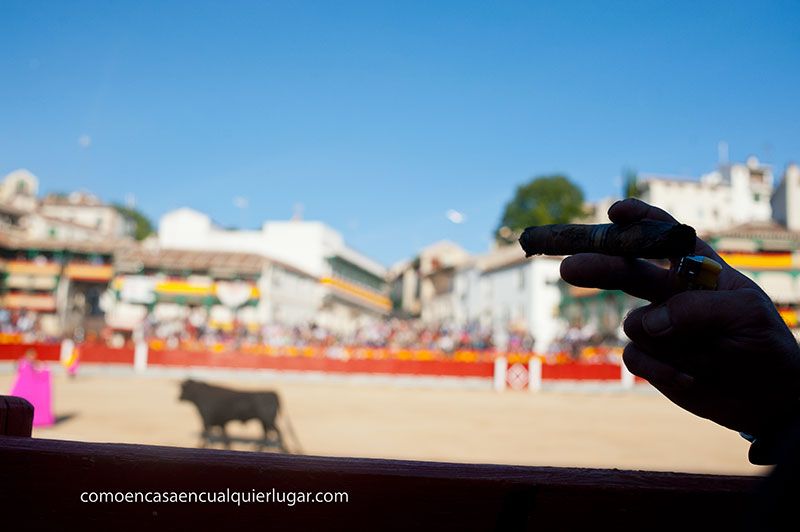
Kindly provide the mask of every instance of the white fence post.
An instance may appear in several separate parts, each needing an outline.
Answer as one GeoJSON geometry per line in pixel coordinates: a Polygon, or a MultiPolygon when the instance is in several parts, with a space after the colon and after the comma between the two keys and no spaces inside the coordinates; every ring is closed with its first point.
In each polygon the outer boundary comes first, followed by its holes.
{"type": "Polygon", "coordinates": [[[74,350],[75,346],[74,341],[68,338],[62,340],[60,348],[60,362],[65,365],[70,359],[74,350]]]}
{"type": "Polygon", "coordinates": [[[621,370],[621,375],[620,379],[621,383],[623,389],[633,389],[635,382],[635,378],[633,374],[629,371],[624,362],[620,362],[621,370]]]}
{"type": "Polygon", "coordinates": [[[134,350],[134,370],[139,373],[143,372],[147,369],[148,357],[148,344],[144,341],[136,342],[134,350]]]}
{"type": "Polygon", "coordinates": [[[529,360],[528,373],[528,378],[529,390],[532,392],[537,392],[541,390],[542,384],[542,360],[538,356],[534,356],[529,360]]]}
{"type": "Polygon", "coordinates": [[[494,390],[497,392],[501,392],[505,390],[507,377],[507,368],[508,366],[506,357],[498,356],[494,362],[494,390]]]}

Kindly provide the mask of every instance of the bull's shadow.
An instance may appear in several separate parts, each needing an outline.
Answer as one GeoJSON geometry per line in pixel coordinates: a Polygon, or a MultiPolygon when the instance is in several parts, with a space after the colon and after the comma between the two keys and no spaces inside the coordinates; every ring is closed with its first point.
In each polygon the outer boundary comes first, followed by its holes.
{"type": "Polygon", "coordinates": [[[294,443],[294,452],[302,453],[299,442],[287,415],[282,411],[278,394],[272,391],[245,392],[215,386],[189,379],[181,383],[181,393],[179,399],[191,402],[195,405],[202,420],[203,427],[199,446],[204,447],[214,443],[223,443],[227,449],[233,443],[253,444],[258,451],[273,447],[283,452],[290,452],[276,419],[279,414],[294,443]],[[256,418],[263,426],[264,434],[262,438],[248,438],[230,437],[226,431],[226,425],[232,421],[246,422],[256,418]]]}
{"type": "Polygon", "coordinates": [[[229,449],[234,445],[250,446],[256,451],[274,450],[281,452],[289,452],[282,440],[278,437],[273,436],[271,437],[253,438],[230,436],[224,429],[221,431],[210,431],[206,433],[202,432],[199,434],[200,440],[199,447],[205,448],[220,444],[229,449]]]}

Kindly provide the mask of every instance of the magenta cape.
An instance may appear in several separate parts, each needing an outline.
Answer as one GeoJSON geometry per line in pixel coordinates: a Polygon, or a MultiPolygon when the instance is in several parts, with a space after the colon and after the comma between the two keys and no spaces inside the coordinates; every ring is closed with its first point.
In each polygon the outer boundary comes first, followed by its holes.
{"type": "Polygon", "coordinates": [[[18,374],[10,395],[21,397],[29,401],[34,407],[33,426],[50,426],[55,422],[52,410],[52,400],[51,395],[52,389],[50,369],[45,366],[38,369],[26,359],[19,362],[18,374]]]}

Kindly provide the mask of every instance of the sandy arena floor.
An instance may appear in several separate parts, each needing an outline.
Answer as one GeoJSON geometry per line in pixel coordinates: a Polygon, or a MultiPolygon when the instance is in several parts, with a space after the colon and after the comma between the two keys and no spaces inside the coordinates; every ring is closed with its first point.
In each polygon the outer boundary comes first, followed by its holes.
{"type": "MultiPolygon", "coordinates": [[[[645,392],[508,392],[500,395],[490,391],[390,387],[372,384],[278,382],[266,380],[262,382],[240,381],[215,383],[241,389],[277,389],[306,454],[535,465],[597,467],[739,474],[763,474],[766,470],[749,465],[746,459],[748,444],[736,434],[684,412],[657,394],[645,392]]],[[[87,441],[140,443],[176,446],[196,446],[200,423],[193,405],[178,402],[178,379],[125,376],[80,376],[73,382],[58,374],[54,383],[54,407],[57,415],[67,417],[53,428],[34,430],[34,437],[87,441]]],[[[231,435],[259,435],[259,426],[253,421],[244,426],[235,422],[228,427],[231,435]]],[[[0,392],[7,393],[12,385],[12,374],[0,374],[0,392]]]]}

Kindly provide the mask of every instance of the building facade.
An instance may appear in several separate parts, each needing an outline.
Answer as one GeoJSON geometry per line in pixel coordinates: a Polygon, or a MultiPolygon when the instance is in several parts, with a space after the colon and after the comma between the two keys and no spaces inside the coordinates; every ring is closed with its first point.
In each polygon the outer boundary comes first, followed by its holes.
{"type": "Polygon", "coordinates": [[[558,314],[559,296],[558,286],[560,257],[538,257],[527,259],[520,247],[515,245],[499,247],[484,255],[472,256],[452,242],[438,242],[423,249],[416,258],[393,267],[391,285],[396,314],[405,317],[418,317],[425,325],[443,328],[486,332],[497,349],[511,348],[511,338],[527,338],[534,349],[545,351],[564,327],[558,314]]]}
{"type": "Polygon", "coordinates": [[[25,239],[18,236],[5,234],[0,236],[0,308],[7,312],[28,315],[37,322],[37,328],[46,336],[83,335],[87,329],[98,331],[104,326],[104,316],[100,301],[113,275],[113,243],[101,241],[88,243],[25,239]]]}
{"type": "Polygon", "coordinates": [[[800,231],[800,167],[796,164],[790,164],[786,169],[780,183],[773,194],[771,201],[771,205],[773,213],[773,220],[790,231],[800,231]]]}
{"type": "Polygon", "coordinates": [[[39,182],[35,175],[22,169],[9,173],[0,183],[0,308],[16,317],[22,315],[24,323],[33,319],[42,333],[49,336],[82,335],[88,330],[96,331],[103,327],[103,311],[99,302],[113,275],[112,257],[117,246],[131,243],[132,224],[113,207],[105,204],[92,195],[81,193],[38,199],[39,182]]]}
{"type": "Polygon", "coordinates": [[[564,328],[558,313],[560,294],[558,285],[561,257],[540,257],[526,258],[518,245],[500,247],[475,259],[458,270],[454,284],[453,298],[455,303],[454,322],[459,325],[476,324],[491,329],[496,347],[507,349],[511,335],[520,335],[530,337],[534,350],[546,351],[564,328]]]}
{"type": "Polygon", "coordinates": [[[439,241],[423,248],[412,260],[402,262],[392,267],[389,273],[393,305],[396,314],[405,317],[419,318],[426,324],[439,324],[452,321],[457,305],[454,295],[454,284],[457,271],[472,260],[468,252],[458,245],[449,241],[439,241]]]}
{"type": "Polygon", "coordinates": [[[637,184],[640,199],[666,210],[683,223],[690,225],[702,233],[717,231],[745,223],[770,221],[772,217],[771,199],[773,190],[773,174],[770,166],[760,163],[756,157],[750,157],[746,163],[722,164],[717,170],[702,176],[698,180],[650,175],[643,175],[637,184]]]}
{"type": "Polygon", "coordinates": [[[259,230],[226,230],[214,224],[206,214],[185,208],[165,214],[159,222],[158,244],[161,249],[173,249],[252,253],[292,268],[267,274],[270,283],[276,284],[273,318],[299,319],[303,315],[323,326],[342,332],[352,331],[366,320],[381,318],[389,314],[391,307],[386,282],[386,268],[348,246],[339,232],[320,222],[298,220],[265,222],[259,230]],[[281,285],[297,281],[292,276],[316,278],[317,287],[312,297],[306,297],[281,285]]]}

